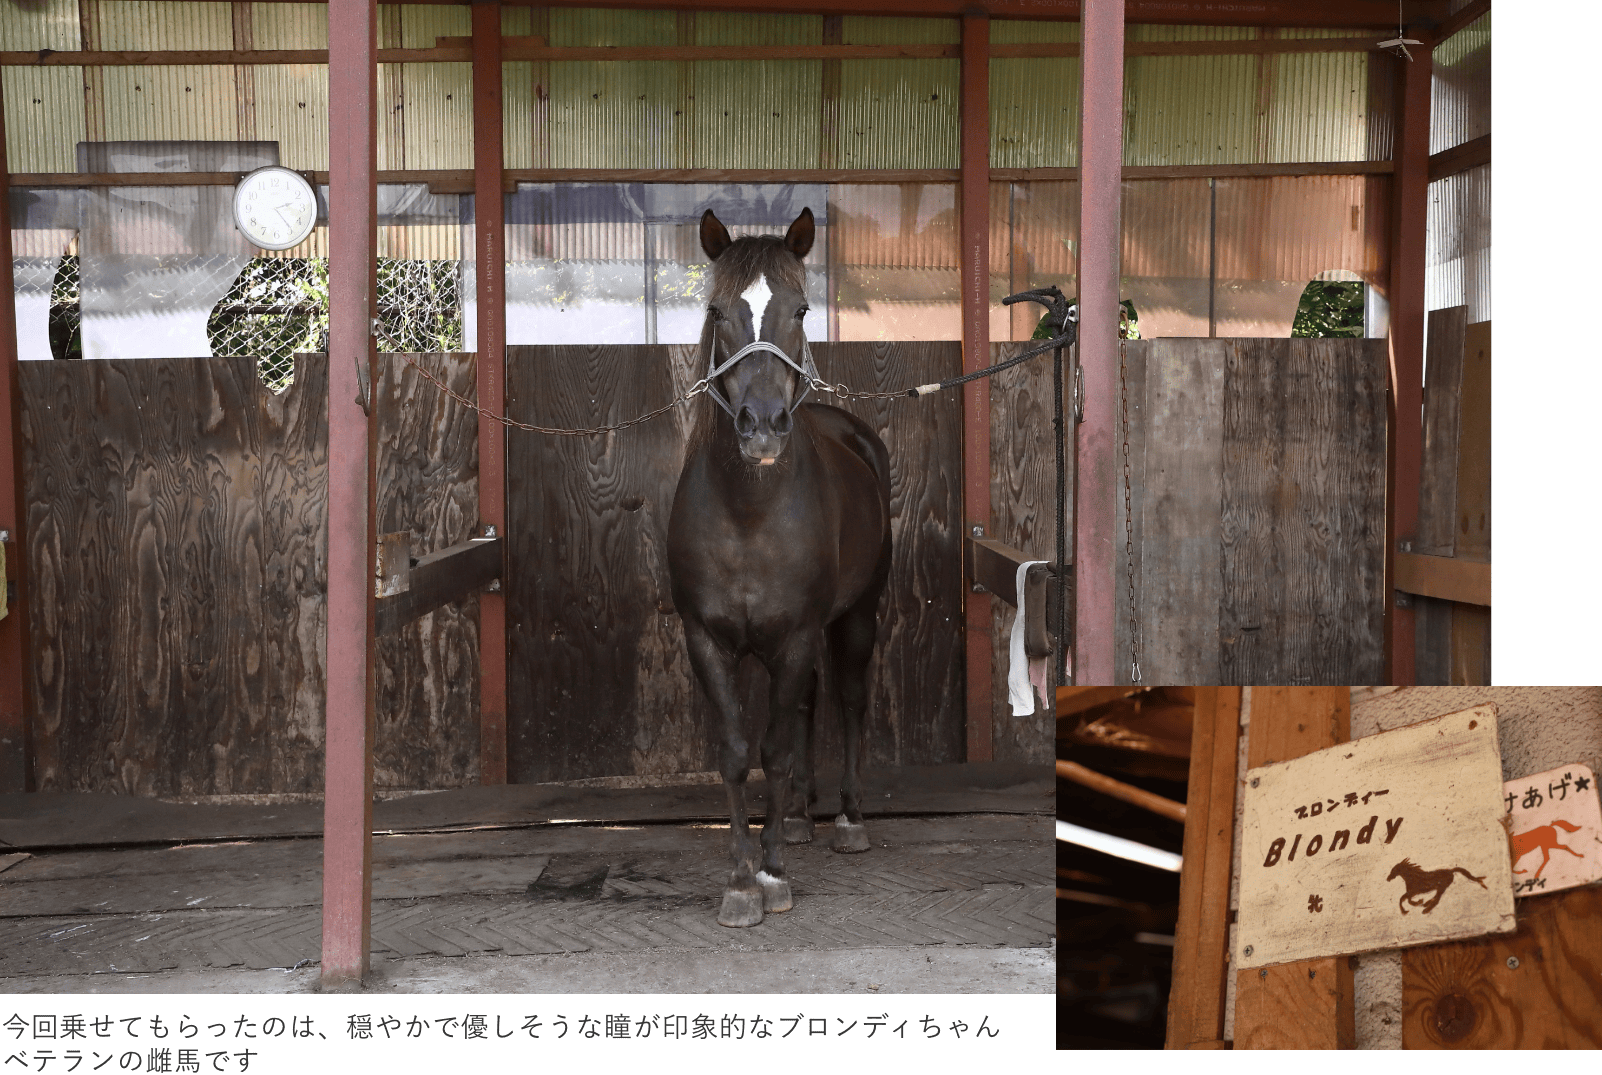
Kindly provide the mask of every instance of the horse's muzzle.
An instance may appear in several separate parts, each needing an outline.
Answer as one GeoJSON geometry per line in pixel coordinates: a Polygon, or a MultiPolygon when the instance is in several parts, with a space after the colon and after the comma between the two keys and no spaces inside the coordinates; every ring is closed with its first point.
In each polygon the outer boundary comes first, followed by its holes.
{"type": "Polygon", "coordinates": [[[782,406],[760,416],[749,406],[742,406],[736,416],[735,423],[741,453],[746,462],[755,465],[773,465],[784,449],[793,424],[790,414],[782,406]]]}

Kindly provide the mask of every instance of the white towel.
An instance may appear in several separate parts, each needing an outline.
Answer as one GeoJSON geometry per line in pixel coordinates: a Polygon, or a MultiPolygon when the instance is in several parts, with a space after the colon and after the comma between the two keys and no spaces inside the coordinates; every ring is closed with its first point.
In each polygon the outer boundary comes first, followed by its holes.
{"type": "Polygon", "coordinates": [[[1016,576],[1017,607],[1010,635],[1008,686],[1013,716],[1030,715],[1036,711],[1036,697],[1032,679],[1044,682],[1046,658],[1027,659],[1024,642],[1025,626],[1025,595],[1027,570],[1032,566],[1047,561],[1028,561],[1019,566],[1016,576]]]}

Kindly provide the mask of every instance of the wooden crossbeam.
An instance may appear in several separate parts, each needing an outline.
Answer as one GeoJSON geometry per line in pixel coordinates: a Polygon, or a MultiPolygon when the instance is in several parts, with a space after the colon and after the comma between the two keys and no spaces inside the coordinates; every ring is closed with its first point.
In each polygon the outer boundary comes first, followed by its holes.
{"type": "Polygon", "coordinates": [[[1395,589],[1406,593],[1482,606],[1491,605],[1491,563],[1398,551],[1395,558],[1395,589]]]}
{"type": "Polygon", "coordinates": [[[1429,157],[1428,174],[1431,182],[1458,174],[1491,162],[1491,135],[1487,134],[1446,150],[1433,154],[1429,157]]]}
{"type": "MultiPolygon", "coordinates": [[[[968,575],[973,583],[1016,608],[1019,603],[1016,584],[1018,567],[1034,558],[997,540],[968,538],[968,575]]],[[[1044,657],[1051,655],[1050,634],[1047,626],[1056,603],[1047,582],[1054,575],[1048,564],[1041,563],[1030,566],[1025,577],[1025,652],[1030,657],[1044,657]]]]}
{"type": "Polygon", "coordinates": [[[464,598],[501,577],[502,549],[500,538],[478,538],[444,549],[421,558],[411,567],[403,589],[378,599],[376,629],[380,636],[393,634],[405,625],[446,604],[464,598]]]}

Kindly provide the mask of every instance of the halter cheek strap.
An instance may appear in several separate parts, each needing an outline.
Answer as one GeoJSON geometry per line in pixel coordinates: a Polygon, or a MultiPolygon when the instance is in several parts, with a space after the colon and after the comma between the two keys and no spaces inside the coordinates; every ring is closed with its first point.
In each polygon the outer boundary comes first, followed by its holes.
{"type": "Polygon", "coordinates": [[[803,389],[787,410],[793,414],[818,379],[816,367],[811,355],[809,343],[803,339],[802,359],[803,365],[799,365],[781,348],[769,341],[757,340],[743,347],[721,365],[716,364],[715,351],[707,377],[707,392],[721,408],[733,418],[735,414],[730,404],[714,383],[715,379],[730,369],[747,356],[760,351],[772,353],[802,376],[803,389]]]}

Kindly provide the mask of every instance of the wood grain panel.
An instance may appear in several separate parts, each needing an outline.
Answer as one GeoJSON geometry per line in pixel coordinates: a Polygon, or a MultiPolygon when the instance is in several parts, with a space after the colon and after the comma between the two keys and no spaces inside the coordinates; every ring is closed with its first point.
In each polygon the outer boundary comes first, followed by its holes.
{"type": "Polygon", "coordinates": [[[1403,954],[1403,1047],[1467,1049],[1602,1048],[1602,889],[1594,886],[1520,900],[1517,909],[1519,927],[1514,933],[1404,950],[1403,954]]]}
{"type": "Polygon", "coordinates": [[[1377,682],[1382,670],[1385,434],[1383,341],[1320,340],[1230,340],[1225,372],[1223,501],[1221,511],[1223,598],[1220,615],[1222,681],[1295,684],[1377,682]]]}
{"type": "Polygon", "coordinates": [[[250,357],[22,364],[30,553],[36,590],[33,687],[38,702],[36,776],[40,790],[114,791],[136,795],[311,791],[321,786],[326,466],[326,365],[321,356],[301,356],[294,386],[274,396],[260,386],[250,357]]]}
{"type": "Polygon", "coordinates": [[[1488,561],[1491,556],[1491,323],[1487,321],[1466,326],[1460,399],[1455,546],[1459,558],[1488,561]]]}
{"type": "Polygon", "coordinates": [[[1142,681],[1149,684],[1211,684],[1219,682],[1219,608],[1221,600],[1220,490],[1222,486],[1223,438],[1220,433],[1226,340],[1174,338],[1125,343],[1126,350],[1146,349],[1144,408],[1131,421],[1144,420],[1143,501],[1141,506],[1142,560],[1150,568],[1141,575],[1140,601],[1142,681]]]}
{"type": "MultiPolygon", "coordinates": [[[[1048,353],[996,375],[991,381],[991,523],[989,535],[1026,553],[1031,559],[1055,559],[1055,450],[1053,442],[1053,355],[1048,353]]],[[[1046,761],[1052,736],[1049,705],[1031,716],[1013,716],[1008,696],[1009,646],[1014,607],[997,599],[992,605],[992,730],[994,759],[1012,761],[1046,761]]],[[[1027,342],[992,344],[991,363],[999,363],[1025,349],[1027,342]]],[[[1069,468],[1066,511],[1068,547],[1072,549],[1073,497],[1070,446],[1065,461],[1069,468]]],[[[1065,355],[1065,395],[1071,395],[1071,356],[1065,355]]],[[[1065,421],[1072,423],[1071,398],[1065,401],[1065,421]]]]}
{"type": "Polygon", "coordinates": [[[1223,1038],[1228,958],[1229,911],[1241,693],[1238,687],[1198,688],[1193,725],[1176,939],[1168,1013],[1167,1048],[1211,1047],[1223,1038]]]}
{"type": "Polygon", "coordinates": [[[1467,307],[1461,306],[1429,312],[1426,363],[1426,379],[1423,396],[1423,447],[1418,528],[1412,552],[1446,557],[1454,555],[1461,400],[1467,307]]]}
{"type": "MultiPolygon", "coordinates": [[[[1303,961],[1237,972],[1234,1035],[1235,1048],[1355,1048],[1352,967],[1347,956],[1303,961]]],[[[1247,768],[1299,757],[1350,739],[1350,691],[1348,687],[1271,687],[1253,686],[1248,734],[1247,768]]]]}
{"type": "MultiPolygon", "coordinates": [[[[514,782],[714,769],[709,713],[685,656],[681,622],[672,611],[665,550],[666,529],[692,415],[683,406],[649,424],[603,437],[563,438],[513,432],[508,452],[509,771],[514,782]]],[[[874,663],[866,755],[868,765],[960,761],[963,743],[960,643],[960,399],[943,393],[927,401],[856,401],[850,407],[878,427],[891,452],[895,559],[874,663]]],[[[665,402],[701,376],[694,347],[641,346],[508,348],[508,414],[545,425],[590,426],[625,419],[665,402]]],[[[959,361],[956,344],[814,344],[821,376],[862,388],[896,388],[951,376],[959,361]]],[[[759,730],[766,718],[766,673],[747,660],[741,682],[751,728],[759,730]]],[[[832,715],[820,705],[816,751],[821,759],[836,755],[840,736],[832,715]]]]}
{"type": "MultiPolygon", "coordinates": [[[[441,607],[378,641],[374,786],[405,788],[443,788],[478,784],[479,733],[478,720],[478,620],[476,596],[441,607]]],[[[378,533],[410,531],[412,557],[420,557],[477,536],[477,416],[446,397],[398,355],[380,355],[375,400],[378,426],[377,483],[378,533]]],[[[472,354],[411,356],[432,373],[469,399],[475,396],[476,365],[472,354]]]]}

